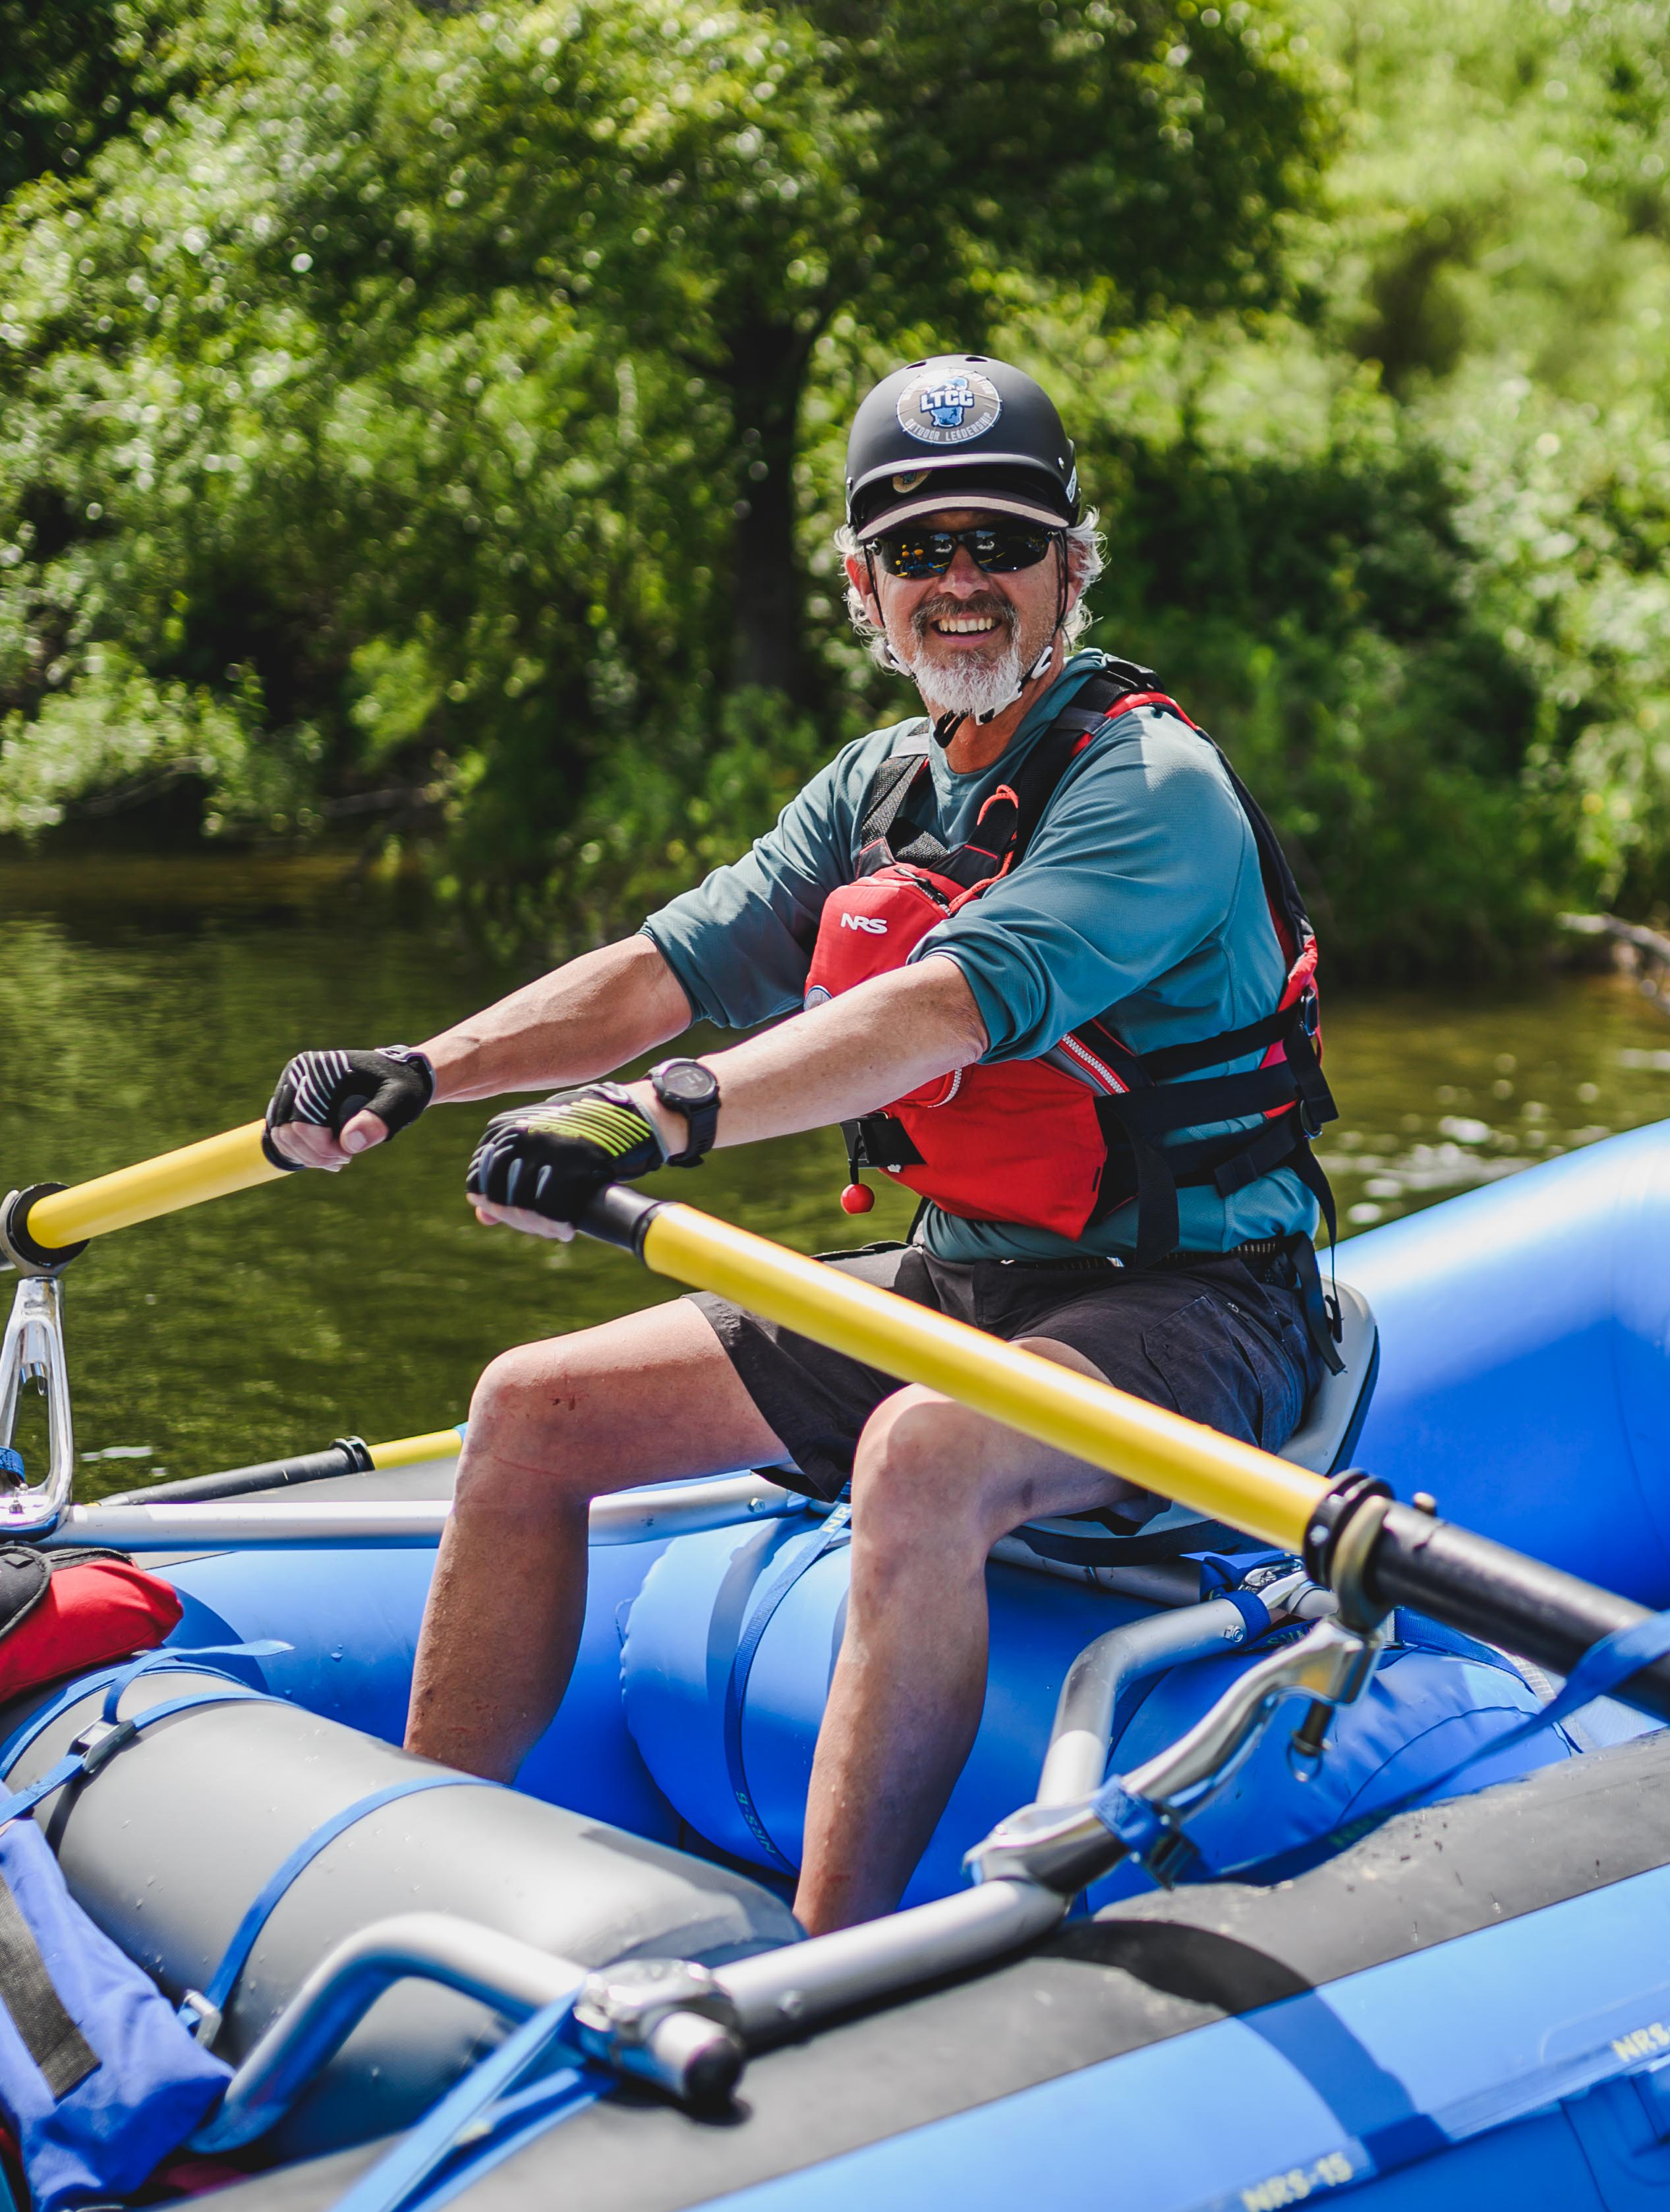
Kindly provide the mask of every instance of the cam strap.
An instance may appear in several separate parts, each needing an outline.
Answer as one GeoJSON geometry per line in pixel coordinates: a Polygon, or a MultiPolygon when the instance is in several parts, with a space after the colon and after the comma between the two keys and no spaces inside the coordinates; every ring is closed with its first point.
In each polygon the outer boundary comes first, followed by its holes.
{"type": "Polygon", "coordinates": [[[306,1837],[285,1858],[247,1907],[204,1990],[187,1990],[178,2010],[180,2021],[200,2044],[211,2045],[216,2036],[237,1982],[270,1917],[299,1876],[328,1847],[351,1827],[398,1801],[436,1789],[463,1786],[499,1790],[501,1785],[471,1775],[422,1770],[409,1775],[341,1808],[306,1837]]]}

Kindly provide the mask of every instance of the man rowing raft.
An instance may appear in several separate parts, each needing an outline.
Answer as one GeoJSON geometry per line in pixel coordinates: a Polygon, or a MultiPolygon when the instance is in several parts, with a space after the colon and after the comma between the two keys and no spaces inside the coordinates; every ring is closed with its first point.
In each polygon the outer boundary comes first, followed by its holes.
{"type": "MultiPolygon", "coordinates": [[[[844,747],[744,856],[649,917],[637,934],[583,956],[416,1048],[305,1052],[286,1067],[268,1113],[268,1143],[286,1164],[332,1170],[409,1124],[428,1104],[567,1085],[489,1121],[466,1186],[481,1220],[560,1239],[604,1185],[731,1146],[841,1121],[853,1164],[847,1209],[868,1206],[863,1169],[891,1173],[924,1199],[908,1244],[870,1246],[830,1264],[1238,1437],[1278,1449],[1331,1353],[1310,1239],[1326,1191],[1308,1142],[1333,1109],[1316,1060],[1315,940],[1268,825],[1212,744],[1136,665],[1077,647],[1101,555],[1058,411],[1032,379],[989,357],[950,355],[896,371],[865,398],[851,431],[842,547],[853,618],[881,660],[916,684],[923,714],[844,747]],[[600,1079],[701,1020],[761,1033],[624,1085],[600,1079]]],[[[986,1680],[985,1560],[998,1539],[1036,1517],[1087,1514],[1137,1543],[1165,1501],[704,1293],[501,1355],[479,1380],[417,1656],[408,1747],[460,1769],[508,1781],[557,1711],[573,1666],[585,1608],[589,1503],[641,1482],[757,1465],[825,1500],[852,1486],[851,1599],[810,1784],[797,1915],[815,1933],[890,1909],[936,1824],[979,1725],[986,1680]]]]}

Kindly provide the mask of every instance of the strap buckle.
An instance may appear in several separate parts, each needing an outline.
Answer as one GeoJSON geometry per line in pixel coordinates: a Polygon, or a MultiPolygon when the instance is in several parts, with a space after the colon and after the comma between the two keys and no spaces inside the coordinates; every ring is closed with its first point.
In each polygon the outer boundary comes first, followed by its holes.
{"type": "Polygon", "coordinates": [[[217,2037],[223,2021],[223,2010],[202,1992],[189,1987],[184,1993],[177,2010],[177,2019],[198,2045],[205,2048],[211,2047],[217,2037]]]}
{"type": "Polygon", "coordinates": [[[111,1758],[137,1737],[140,1724],[137,1717],[115,1721],[94,1720],[73,1740],[70,1748],[80,1756],[83,1774],[89,1778],[97,1774],[111,1758]]]}

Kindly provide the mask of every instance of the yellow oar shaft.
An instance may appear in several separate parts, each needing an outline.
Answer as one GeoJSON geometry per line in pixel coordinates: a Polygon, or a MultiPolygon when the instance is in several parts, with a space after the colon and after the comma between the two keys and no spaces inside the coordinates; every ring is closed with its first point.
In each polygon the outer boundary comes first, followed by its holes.
{"type": "Polygon", "coordinates": [[[642,1260],[655,1272],[704,1289],[902,1379],[929,1385],[1030,1437],[1295,1553],[1300,1551],[1311,1509],[1327,1486],[1321,1479],[1270,1454],[1102,1384],[678,1203],[658,1209],[644,1237],[642,1260]]]}
{"type": "Polygon", "coordinates": [[[371,1445],[367,1448],[373,1468],[380,1470],[404,1468],[437,1459],[457,1456],[462,1446],[461,1431],[455,1426],[436,1431],[371,1445]]]}
{"type": "Polygon", "coordinates": [[[283,1171],[270,1165],[260,1148],[264,1122],[259,1121],[36,1200],[21,1226],[39,1245],[55,1250],[204,1201],[278,1179],[283,1171]]]}

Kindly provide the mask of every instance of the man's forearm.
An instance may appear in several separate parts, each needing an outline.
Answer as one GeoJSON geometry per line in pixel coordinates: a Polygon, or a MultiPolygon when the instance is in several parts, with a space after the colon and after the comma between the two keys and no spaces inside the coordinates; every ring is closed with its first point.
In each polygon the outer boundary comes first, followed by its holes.
{"type": "MultiPolygon", "coordinates": [[[[989,1042],[972,992],[956,962],[934,955],[898,972],[876,978],[720,1053],[702,1055],[720,1084],[721,1103],[715,1143],[721,1148],[819,1127],[867,1114],[932,1079],[977,1060],[989,1042]]],[[[633,1090],[671,1150],[683,1150],[687,1136],[682,1118],[660,1108],[645,1084],[633,1090]]]]}
{"type": "Polygon", "coordinates": [[[651,939],[640,934],[583,955],[422,1044],[435,1071],[437,1101],[459,1101],[581,1082],[599,1077],[684,1030],[692,1015],[682,987],[651,939]]]}

